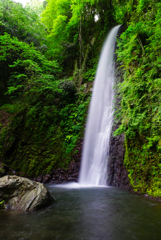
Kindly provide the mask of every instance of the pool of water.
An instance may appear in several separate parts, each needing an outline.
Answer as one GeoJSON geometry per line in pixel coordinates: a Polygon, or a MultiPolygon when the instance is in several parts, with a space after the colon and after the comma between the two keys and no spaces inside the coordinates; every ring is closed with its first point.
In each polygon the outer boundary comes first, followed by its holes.
{"type": "Polygon", "coordinates": [[[115,188],[61,188],[52,186],[48,186],[48,188],[56,200],[53,205],[46,209],[31,213],[24,213],[12,211],[0,211],[0,240],[82,240],[144,240],[157,240],[161,239],[161,203],[153,202],[143,198],[143,197],[127,192],[121,189],[115,188]]]}

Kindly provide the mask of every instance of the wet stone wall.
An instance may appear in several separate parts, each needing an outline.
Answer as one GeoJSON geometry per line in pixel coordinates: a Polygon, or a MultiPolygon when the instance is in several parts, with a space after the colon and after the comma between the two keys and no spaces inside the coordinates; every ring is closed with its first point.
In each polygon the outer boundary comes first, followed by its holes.
{"type": "MultiPolygon", "coordinates": [[[[128,177],[128,173],[123,163],[124,163],[124,155],[125,151],[124,144],[124,134],[119,135],[115,137],[114,138],[114,134],[115,130],[119,127],[120,122],[117,121],[119,120],[114,119],[114,123],[112,128],[112,132],[110,140],[109,158],[108,161],[108,185],[113,186],[120,187],[124,188],[128,190],[132,190],[131,189],[128,177]]],[[[123,78],[122,73],[119,67],[120,65],[121,64],[116,64],[116,86],[118,85],[117,84],[123,81],[123,78]]],[[[121,98],[120,97],[118,92],[117,94],[117,86],[116,88],[115,107],[116,110],[120,108],[120,102],[121,98]]]]}

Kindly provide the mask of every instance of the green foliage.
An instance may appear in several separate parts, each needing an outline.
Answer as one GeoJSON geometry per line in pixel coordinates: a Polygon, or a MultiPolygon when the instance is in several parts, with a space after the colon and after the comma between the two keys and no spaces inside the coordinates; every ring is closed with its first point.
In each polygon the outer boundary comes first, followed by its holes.
{"type": "Polygon", "coordinates": [[[122,62],[122,66],[124,74],[124,81],[119,86],[119,91],[122,97],[121,106],[121,115],[122,123],[115,134],[125,133],[126,137],[126,147],[125,164],[128,171],[131,184],[136,192],[147,193],[154,196],[161,196],[161,190],[159,182],[160,176],[160,170],[161,156],[160,152],[161,130],[161,109],[160,105],[161,99],[161,73],[160,69],[161,63],[161,59],[158,54],[161,49],[160,39],[161,35],[161,10],[161,5],[159,1],[139,1],[131,13],[131,17],[126,30],[121,36],[118,45],[119,47],[117,52],[119,61],[122,62]]]}
{"type": "Polygon", "coordinates": [[[4,0],[6,1],[1,0],[0,3],[0,23],[1,21],[0,28],[0,34],[4,34],[4,32],[6,32],[12,36],[17,37],[20,41],[24,41],[28,43],[34,43],[35,46],[40,47],[41,43],[43,43],[46,34],[44,25],[40,22],[40,19],[36,12],[32,10],[29,6],[25,8],[20,4],[14,2],[10,0],[4,0]]]}
{"type": "Polygon", "coordinates": [[[40,14],[43,8],[42,4],[38,6],[38,0],[33,0],[24,9],[21,5],[9,0],[0,2],[0,72],[1,76],[0,85],[0,90],[3,94],[3,102],[1,99],[1,112],[6,116],[5,123],[1,125],[0,138],[0,156],[4,162],[11,166],[14,170],[22,172],[28,176],[36,176],[42,173],[44,174],[49,172],[54,168],[59,167],[66,168],[72,159],[72,155],[78,141],[83,133],[87,110],[89,102],[89,90],[92,86],[96,69],[96,64],[103,39],[109,28],[113,18],[110,12],[113,8],[110,0],[106,1],[90,0],[79,1],[71,0],[49,0],[41,17],[43,24],[40,21],[40,14]],[[97,14],[99,17],[98,21],[94,21],[97,14]],[[102,29],[100,34],[100,25],[102,29]],[[45,39],[48,32],[47,40],[45,39]]]}
{"type": "Polygon", "coordinates": [[[0,92],[2,96],[0,100],[1,110],[7,118],[0,126],[0,156],[3,161],[17,171],[22,172],[28,176],[36,176],[48,173],[54,168],[67,168],[78,141],[82,137],[90,96],[89,91],[92,86],[99,54],[102,43],[109,29],[115,24],[124,24],[125,32],[121,34],[118,44],[117,56],[122,68],[124,81],[117,86],[118,93],[121,98],[121,111],[116,115],[121,116],[121,124],[115,134],[125,133],[125,155],[124,164],[128,171],[131,184],[135,192],[146,193],[153,196],[161,196],[161,180],[160,176],[161,166],[161,125],[161,109],[160,105],[161,99],[161,59],[160,55],[161,47],[160,41],[161,37],[161,3],[157,0],[130,0],[126,1],[120,0],[85,0],[81,1],[71,0],[48,0],[46,6],[37,4],[38,0],[33,0],[24,9],[21,5],[8,0],[0,1],[0,92]],[[45,8],[41,15],[43,7],[45,8]],[[40,13],[42,22],[40,21],[40,13]]]}
{"type": "Polygon", "coordinates": [[[0,202],[0,209],[4,209],[4,200],[3,200],[1,201],[0,202]]]}
{"type": "MultiPolygon", "coordinates": [[[[3,132],[1,132],[0,147],[1,156],[7,164],[17,171],[23,172],[29,176],[37,176],[42,173],[45,174],[50,172],[54,168],[66,168],[72,159],[71,154],[75,147],[78,140],[83,133],[83,128],[89,100],[82,102],[82,100],[75,102],[76,99],[73,99],[74,103],[70,103],[68,98],[69,104],[62,106],[62,101],[58,101],[63,98],[63,95],[67,93],[63,90],[58,92],[53,88],[53,92],[50,88],[48,91],[45,89],[41,91],[41,95],[34,90],[34,99],[33,95],[27,98],[25,96],[25,103],[21,97],[21,108],[20,103],[16,103],[14,108],[7,105],[2,108],[10,112],[10,113],[14,112],[14,115],[8,127],[3,129],[3,132]]],[[[37,89],[41,89],[39,85],[37,89]]]]}
{"type": "MultiPolygon", "coordinates": [[[[100,50],[100,44],[105,37],[110,27],[109,23],[114,24],[114,20],[111,12],[115,10],[111,1],[87,0],[80,1],[70,0],[49,0],[46,8],[42,14],[42,21],[48,29],[48,50],[47,55],[51,57],[54,55],[62,63],[65,68],[69,66],[70,68],[74,68],[76,59],[78,67],[79,72],[80,84],[82,80],[82,72],[86,71],[82,66],[84,62],[88,57],[88,64],[90,59],[95,57],[99,54],[100,50]],[[98,17],[98,21],[95,20],[96,15],[98,17]],[[70,66],[68,65],[70,60],[70,66]]],[[[92,66],[87,65],[90,69],[92,66]]]]}
{"type": "Polygon", "coordinates": [[[25,9],[36,12],[37,15],[41,15],[42,11],[43,11],[45,6],[45,2],[41,0],[30,0],[30,2],[27,2],[25,9]]]}
{"type": "Polygon", "coordinates": [[[29,88],[30,88],[31,82],[40,77],[40,82],[44,77],[45,73],[48,82],[49,77],[54,79],[54,75],[56,75],[58,71],[58,64],[54,61],[49,61],[38,51],[34,47],[27,44],[23,42],[21,42],[15,37],[11,38],[10,34],[5,33],[4,35],[0,35],[0,70],[2,83],[5,90],[8,88],[8,93],[18,92],[16,93],[21,94],[29,88]],[[52,76],[48,75],[52,73],[52,76]]]}
{"type": "MultiPolygon", "coordinates": [[[[63,150],[64,146],[64,138],[65,136],[62,129],[58,127],[60,120],[59,112],[66,104],[70,104],[76,100],[76,89],[72,81],[56,80],[61,70],[56,61],[48,61],[45,56],[35,49],[35,47],[20,41],[15,37],[11,37],[7,32],[3,35],[0,35],[0,61],[1,65],[0,69],[1,73],[1,83],[7,94],[9,94],[13,101],[2,107],[2,112],[7,112],[11,114],[10,121],[7,120],[7,125],[2,126],[0,134],[0,155],[7,164],[17,171],[21,171],[30,176],[34,176],[51,171],[53,167],[67,167],[67,166],[71,160],[71,152],[75,145],[70,150],[68,154],[63,150]]],[[[77,131],[77,136],[79,135],[77,131]]]]}
{"type": "Polygon", "coordinates": [[[83,128],[82,127],[86,118],[87,109],[89,104],[89,99],[90,101],[89,97],[86,101],[81,101],[79,105],[77,104],[71,104],[62,109],[60,113],[60,118],[61,120],[60,125],[63,130],[63,134],[65,137],[64,145],[63,145],[66,150],[66,152],[67,154],[71,152],[75,147],[78,140],[80,136],[80,132],[82,136],[83,130],[83,128]]]}
{"type": "Polygon", "coordinates": [[[49,0],[45,10],[42,14],[42,19],[43,23],[47,26],[49,32],[48,39],[48,44],[51,48],[52,46],[52,54],[60,54],[63,48],[62,43],[66,41],[67,41],[67,36],[68,34],[66,30],[66,25],[69,18],[71,14],[70,11],[70,1],[68,0],[57,0],[55,1],[51,0],[50,2],[49,0]]]}
{"type": "Polygon", "coordinates": [[[2,51],[1,60],[10,70],[10,77],[7,83],[8,87],[7,93],[16,96],[16,100],[14,103],[2,106],[2,110],[9,112],[12,116],[9,125],[1,130],[0,147],[1,156],[5,162],[17,171],[23,172],[29,176],[35,176],[43,173],[45,174],[50,172],[55,167],[66,168],[71,160],[71,153],[74,148],[83,128],[84,118],[83,114],[86,110],[85,105],[78,106],[80,101],[77,102],[76,89],[74,83],[70,80],[57,80],[55,79],[59,71],[58,64],[54,61],[49,61],[39,52],[35,50],[35,48],[19,41],[15,38],[11,38],[7,33],[3,36],[0,36],[1,45],[4,46],[1,50],[2,51]],[[72,123],[69,121],[71,113],[67,107],[68,105],[75,108],[72,112],[74,115],[74,111],[81,110],[76,121],[77,128],[72,126],[73,135],[71,139],[68,139],[67,135],[72,134],[70,130],[66,129],[66,125],[70,128],[72,123]],[[12,61],[12,57],[15,60],[13,64],[7,65],[8,61],[12,61]],[[64,108],[66,113],[64,118],[62,114],[64,108]],[[17,92],[20,94],[19,99],[17,96],[17,92]],[[15,49],[12,56],[12,49],[15,49]]]}
{"type": "Polygon", "coordinates": [[[29,6],[24,10],[20,4],[11,3],[11,7],[8,11],[9,1],[3,4],[2,19],[2,30],[4,30],[4,14],[6,14],[6,21],[10,28],[14,28],[9,19],[10,14],[17,10],[20,16],[12,22],[22,20],[16,23],[17,28],[24,29],[24,38],[20,36],[16,29],[17,35],[7,33],[0,35],[0,66],[1,79],[0,83],[3,87],[4,92],[8,95],[9,103],[2,106],[1,111],[6,116],[10,116],[1,127],[0,136],[0,155],[4,162],[17,171],[23,172],[24,175],[33,176],[49,173],[52,169],[57,167],[66,168],[72,159],[72,151],[74,151],[75,146],[83,131],[84,122],[87,110],[88,101],[84,100],[84,96],[77,94],[76,86],[72,80],[59,80],[61,69],[55,60],[50,61],[32,44],[30,45],[24,42],[26,35],[23,23],[25,18],[24,14],[32,15],[29,6]]]}

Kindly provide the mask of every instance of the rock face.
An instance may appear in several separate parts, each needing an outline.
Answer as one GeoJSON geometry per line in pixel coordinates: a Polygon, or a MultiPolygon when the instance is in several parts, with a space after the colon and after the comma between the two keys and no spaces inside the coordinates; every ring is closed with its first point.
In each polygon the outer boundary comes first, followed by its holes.
{"type": "MultiPolygon", "coordinates": [[[[75,149],[75,152],[72,156],[73,161],[71,162],[70,163],[67,169],[58,168],[54,169],[48,174],[45,175],[41,174],[41,175],[37,177],[31,178],[31,180],[42,183],[47,184],[45,183],[51,184],[55,184],[71,182],[78,182],[79,172],[81,159],[82,153],[83,143],[83,139],[81,139],[77,145],[75,149]]],[[[2,171],[3,169],[3,173],[1,175],[1,171],[0,171],[0,177],[2,177],[5,175],[16,175],[22,177],[29,177],[23,172],[17,172],[10,168],[9,166],[5,165],[4,164],[2,171]]],[[[1,170],[1,166],[0,164],[0,170],[1,170]]]]}
{"type": "MultiPolygon", "coordinates": [[[[127,189],[127,190],[131,190],[130,183],[129,185],[128,173],[123,163],[124,163],[124,135],[122,134],[123,135],[115,136],[117,137],[111,136],[110,147],[109,157],[108,166],[108,185],[117,187],[121,187],[127,189]]],[[[117,126],[113,127],[113,131],[115,131],[114,129],[118,127],[115,127],[117,126]]]]}
{"type": "Polygon", "coordinates": [[[43,184],[32,181],[26,178],[20,177],[14,175],[12,176],[7,175],[1,178],[0,179],[0,201],[4,200],[5,204],[5,208],[9,209],[18,210],[29,211],[29,212],[50,204],[55,200],[51,197],[49,192],[43,184]]]}
{"type": "Polygon", "coordinates": [[[76,182],[78,181],[79,169],[78,163],[72,161],[69,165],[68,169],[63,169],[59,168],[52,171],[51,173],[44,176],[40,176],[36,179],[35,180],[40,182],[52,184],[57,184],[69,182],[76,182]]]}
{"type": "Polygon", "coordinates": [[[76,148],[76,152],[72,157],[74,161],[73,161],[69,164],[68,169],[60,169],[62,168],[53,169],[51,173],[49,174],[38,176],[39,177],[32,179],[35,181],[43,183],[56,184],[71,182],[78,182],[80,165],[82,153],[83,144],[83,140],[81,139],[76,148]]]}
{"type": "Polygon", "coordinates": [[[69,169],[63,169],[59,168],[57,169],[53,169],[51,173],[49,174],[38,176],[39,177],[32,179],[35,181],[43,183],[56,184],[71,182],[77,182],[78,180],[79,172],[79,168],[80,164],[81,163],[72,161],[69,165],[68,168],[69,169]]]}
{"type": "MultiPolygon", "coordinates": [[[[129,182],[128,173],[125,167],[124,166],[124,155],[125,151],[124,146],[124,135],[119,135],[115,137],[114,138],[113,134],[117,128],[118,128],[120,123],[115,121],[114,119],[113,129],[112,127],[112,132],[110,140],[110,147],[108,165],[108,185],[113,186],[120,187],[124,188],[128,190],[131,190],[130,184],[129,182]]],[[[116,64],[116,84],[117,84],[123,81],[121,70],[118,68],[119,66],[120,65],[116,64]]],[[[117,92],[117,88],[116,90],[116,98],[115,109],[119,109],[120,107],[120,102],[121,100],[119,95],[117,92]]]]}

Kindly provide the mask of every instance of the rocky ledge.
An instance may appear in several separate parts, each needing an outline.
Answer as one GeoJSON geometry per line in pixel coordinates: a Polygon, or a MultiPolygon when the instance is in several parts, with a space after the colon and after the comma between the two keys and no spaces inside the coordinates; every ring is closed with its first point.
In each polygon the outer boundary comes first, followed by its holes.
{"type": "Polygon", "coordinates": [[[42,184],[28,179],[23,177],[19,177],[14,175],[12,176],[7,175],[1,178],[0,179],[0,203],[4,202],[4,207],[7,209],[18,210],[27,211],[29,212],[40,208],[49,205],[53,203],[54,201],[46,187],[42,184]]]}

